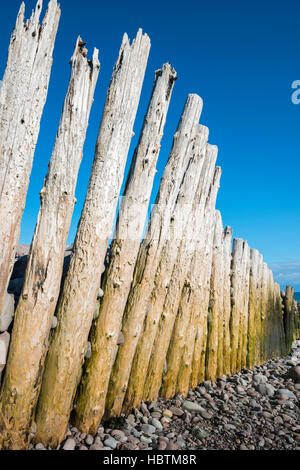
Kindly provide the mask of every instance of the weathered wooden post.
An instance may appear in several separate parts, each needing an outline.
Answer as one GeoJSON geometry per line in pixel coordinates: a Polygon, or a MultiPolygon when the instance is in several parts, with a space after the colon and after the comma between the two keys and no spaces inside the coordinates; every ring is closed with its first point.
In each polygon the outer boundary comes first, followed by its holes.
{"type": "MultiPolygon", "coordinates": [[[[168,385],[172,386],[176,380],[177,374],[173,378],[172,368],[174,361],[171,357],[167,357],[168,350],[174,325],[180,302],[181,295],[184,284],[196,245],[198,239],[201,234],[201,226],[202,214],[210,185],[213,177],[217,154],[217,149],[215,146],[207,145],[205,159],[190,216],[183,233],[181,241],[172,273],[166,293],[161,313],[157,320],[156,332],[151,354],[148,360],[148,369],[145,375],[144,384],[144,400],[155,399],[158,397],[163,377],[164,379],[165,389],[163,393],[169,394],[168,385]]],[[[143,339],[146,345],[148,343],[146,334],[143,339]]],[[[173,337],[175,341],[175,349],[177,340],[173,337]]],[[[163,249],[166,255],[167,250],[163,249]]]]}
{"type": "Polygon", "coordinates": [[[38,0],[35,10],[30,19],[24,24],[25,6],[22,2],[14,31],[11,37],[5,74],[0,89],[0,218],[1,222],[0,227],[0,315],[3,309],[4,301],[14,261],[15,248],[19,238],[21,220],[24,209],[34,153],[39,132],[41,118],[47,94],[52,62],[52,56],[60,15],[60,9],[56,0],[50,0],[42,25],[39,22],[42,6],[42,1],[38,0]]]}
{"type": "MultiPolygon", "coordinates": [[[[230,273],[228,279],[225,274],[225,263],[224,246],[226,235],[226,230],[223,228],[221,241],[220,246],[220,284],[217,290],[219,292],[220,300],[218,319],[218,337],[217,360],[217,364],[216,377],[221,377],[224,372],[224,355],[227,351],[225,347],[225,342],[226,328],[228,325],[228,329],[229,330],[229,321],[226,325],[224,292],[226,281],[230,281],[230,273]]],[[[228,350],[230,351],[230,330],[228,335],[227,342],[229,338],[228,350]]],[[[228,292],[230,300],[230,284],[229,286],[228,292]]],[[[230,319],[230,313],[229,316],[230,319]]]]}
{"type": "Polygon", "coordinates": [[[287,352],[289,352],[291,348],[292,343],[294,340],[294,325],[295,327],[294,318],[295,314],[294,295],[294,289],[290,286],[286,286],[285,294],[284,299],[284,316],[283,316],[286,345],[287,352]]]}
{"type": "Polygon", "coordinates": [[[247,359],[248,333],[248,319],[249,289],[250,261],[250,250],[249,246],[246,241],[244,245],[243,258],[243,269],[242,273],[243,279],[242,289],[243,289],[242,313],[240,327],[240,335],[238,355],[238,370],[240,370],[244,367],[246,367],[247,359]]]}
{"type": "Polygon", "coordinates": [[[238,351],[240,335],[240,329],[241,319],[243,312],[243,263],[244,241],[241,239],[234,239],[233,244],[231,276],[231,303],[232,307],[231,314],[231,343],[232,347],[231,354],[231,370],[234,374],[238,369],[238,351]]]}
{"type": "Polygon", "coordinates": [[[220,341],[218,328],[222,326],[219,322],[219,317],[223,318],[223,265],[222,248],[223,226],[220,212],[216,210],[215,217],[212,266],[210,289],[210,296],[208,314],[206,359],[205,370],[205,378],[209,380],[216,380],[217,376],[218,362],[218,349],[220,345],[219,342],[220,341]]]}
{"type": "Polygon", "coordinates": [[[278,328],[278,342],[279,340],[278,349],[278,356],[284,355],[286,352],[285,338],[284,331],[284,326],[282,310],[283,306],[281,295],[280,285],[277,283],[275,283],[275,304],[276,316],[278,328]]]}
{"type": "Polygon", "coordinates": [[[100,306],[99,318],[92,332],[92,354],[90,359],[86,361],[85,368],[74,406],[73,423],[84,432],[96,433],[105,408],[105,401],[110,375],[117,350],[117,342],[122,324],[122,318],[131,284],[132,278],[146,217],[153,184],[164,126],[173,88],[177,75],[169,64],[165,64],[162,68],[156,72],[152,95],[137,148],[134,154],[119,212],[115,237],[111,247],[110,262],[105,274],[102,287],[104,293],[100,306]]]}
{"type": "Polygon", "coordinates": [[[249,302],[248,309],[249,307],[248,324],[248,346],[247,367],[253,367],[255,364],[256,335],[256,326],[255,321],[259,305],[258,301],[259,297],[259,252],[254,249],[250,249],[250,260],[251,264],[250,267],[249,290],[249,302]]]}
{"type": "Polygon", "coordinates": [[[262,279],[261,302],[261,320],[260,325],[261,329],[260,340],[260,363],[263,363],[265,359],[265,346],[266,324],[266,319],[268,308],[268,266],[264,261],[262,269],[262,279]]]}
{"type": "Polygon", "coordinates": [[[187,234],[189,224],[194,225],[192,221],[195,210],[195,205],[199,200],[207,165],[211,165],[211,153],[206,151],[208,132],[207,128],[200,126],[200,133],[194,145],[193,156],[191,160],[177,198],[177,202],[170,219],[170,236],[166,241],[162,249],[160,262],[154,278],[154,287],[152,291],[148,310],[143,329],[135,354],[126,399],[126,411],[140,402],[146,392],[145,387],[149,384],[155,394],[160,385],[163,368],[172,329],[172,321],[178,310],[177,300],[180,283],[184,283],[185,272],[188,268],[193,250],[193,241],[191,237],[189,244],[184,241],[189,238],[187,234]],[[152,371],[149,362],[153,359],[156,365],[155,371],[152,371]],[[158,333],[162,341],[158,338],[156,343],[156,337],[158,333]],[[166,331],[165,335],[162,330],[166,331]]]}
{"type": "Polygon", "coordinates": [[[16,312],[14,325],[4,383],[1,395],[0,414],[0,425],[4,439],[4,446],[15,449],[26,448],[32,418],[40,387],[45,356],[47,351],[48,339],[59,293],[65,248],[75,202],[75,190],[92,101],[99,71],[98,51],[96,49],[91,63],[86,58],[87,50],[82,48],[82,40],[78,38],[74,54],[71,60],[71,76],[49,169],[41,193],[41,205],[28,262],[23,289],[16,312]]]}
{"type": "Polygon", "coordinates": [[[207,340],[207,320],[209,303],[211,271],[212,267],[213,245],[214,232],[215,214],[215,205],[218,192],[220,185],[221,169],[220,167],[216,167],[208,198],[208,203],[210,206],[210,210],[208,218],[207,231],[205,241],[204,262],[200,264],[201,268],[200,274],[201,278],[200,300],[198,306],[196,302],[196,313],[195,320],[197,325],[194,345],[192,365],[190,380],[190,386],[193,388],[205,379],[205,360],[207,340]]]}
{"type": "Polygon", "coordinates": [[[171,216],[175,206],[179,189],[188,167],[196,137],[199,132],[199,121],[203,104],[201,98],[196,95],[189,95],[186,102],[174,139],[169,159],[164,172],[156,202],[151,214],[151,219],[149,223],[147,232],[140,249],[135,269],[134,278],[125,311],[122,330],[124,337],[124,343],[120,345],[111,376],[106,405],[107,412],[112,416],[118,416],[121,410],[126,391],[132,363],[136,347],[143,327],[144,319],[149,308],[149,299],[155,282],[154,277],[159,264],[162,248],[169,233],[171,216]]]}
{"type": "MultiPolygon", "coordinates": [[[[205,270],[204,267],[211,263],[210,259],[208,260],[206,252],[208,235],[210,235],[210,231],[208,228],[211,224],[212,215],[215,210],[215,201],[212,200],[213,191],[211,191],[212,182],[210,183],[209,194],[207,195],[204,207],[204,212],[201,230],[198,243],[190,267],[190,271],[183,289],[178,310],[178,332],[184,331],[184,323],[186,323],[186,332],[184,338],[184,343],[181,347],[181,353],[178,349],[178,362],[177,366],[172,361],[172,366],[168,367],[167,374],[171,367],[174,368],[174,376],[177,370],[176,385],[175,391],[169,384],[165,390],[166,376],[163,377],[162,393],[168,396],[174,395],[176,393],[182,393],[185,397],[188,392],[192,368],[195,341],[199,323],[200,315],[202,315],[204,293],[205,289],[203,278],[205,270]]],[[[173,348],[170,343],[171,352],[173,348]]]]}
{"type": "Polygon", "coordinates": [[[57,446],[65,437],[73,400],[80,376],[100,284],[100,278],[103,271],[104,261],[115,215],[134,124],[150,48],[150,40],[140,29],[131,46],[125,33],[107,95],[96,146],[95,155],[85,202],[78,228],[70,265],[57,309],[58,324],[49,348],[36,417],[37,427],[36,439],[46,445],[57,446]]]}
{"type": "Polygon", "coordinates": [[[158,389],[162,376],[162,386],[160,392],[161,396],[170,397],[175,396],[177,385],[177,377],[180,373],[181,359],[185,357],[185,346],[191,325],[191,300],[194,295],[195,281],[192,279],[195,274],[195,261],[196,255],[200,252],[205,234],[205,225],[206,203],[210,187],[214,174],[217,151],[215,147],[209,146],[207,148],[205,166],[203,167],[195,201],[191,221],[186,229],[173,271],[172,277],[165,301],[155,342],[161,343],[155,351],[153,358],[153,364],[159,356],[160,369],[157,367],[156,389],[158,389]],[[165,355],[166,357],[165,370],[162,370],[165,355]],[[189,251],[191,260],[189,261],[189,251]]]}
{"type": "Polygon", "coordinates": [[[231,286],[231,256],[232,234],[232,228],[227,226],[224,230],[223,237],[223,259],[224,267],[223,290],[223,300],[224,322],[224,333],[223,356],[223,372],[226,376],[230,374],[230,360],[231,354],[230,331],[231,300],[230,292],[231,286]]]}
{"type": "Polygon", "coordinates": [[[262,319],[261,321],[262,313],[262,307],[263,303],[262,298],[263,274],[263,256],[259,253],[258,262],[258,273],[257,296],[257,306],[255,316],[255,334],[256,338],[255,345],[255,364],[260,364],[260,351],[261,347],[262,325],[262,319]]]}

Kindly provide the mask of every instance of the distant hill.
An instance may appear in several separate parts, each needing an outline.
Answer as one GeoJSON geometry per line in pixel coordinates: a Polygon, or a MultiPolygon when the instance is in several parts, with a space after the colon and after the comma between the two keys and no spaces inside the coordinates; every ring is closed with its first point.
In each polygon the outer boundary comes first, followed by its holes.
{"type": "Polygon", "coordinates": [[[300,303],[300,292],[296,292],[294,295],[295,300],[299,303],[300,303]]]}

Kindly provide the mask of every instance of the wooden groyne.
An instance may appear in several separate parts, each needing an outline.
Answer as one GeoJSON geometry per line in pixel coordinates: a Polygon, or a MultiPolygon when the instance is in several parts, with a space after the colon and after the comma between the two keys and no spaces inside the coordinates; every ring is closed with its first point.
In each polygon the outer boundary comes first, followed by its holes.
{"type": "Polygon", "coordinates": [[[217,165],[218,148],[209,143],[209,130],[200,121],[203,103],[197,94],[188,95],[173,139],[173,143],[150,218],[144,231],[168,109],[177,77],[176,71],[167,63],[155,72],[153,89],[137,146],[131,158],[131,164],[118,212],[117,207],[150,49],[150,39],[140,29],[132,42],[124,35],[113,71],[99,127],[92,170],[68,270],[62,284],[64,254],[75,202],[75,190],[94,93],[100,69],[97,48],[90,59],[84,42],[78,37],[71,63],[71,74],[55,143],[40,197],[40,209],[23,279],[19,279],[23,288],[16,307],[8,289],[39,129],[50,77],[53,50],[60,14],[56,0],[50,0],[43,24],[38,24],[43,3],[39,0],[30,20],[24,23],[24,8],[22,4],[10,43],[7,64],[0,92],[0,217],[3,222],[0,227],[0,449],[27,449],[34,422],[37,441],[55,447],[64,440],[70,418],[81,432],[95,434],[102,419],[117,417],[146,401],[183,394],[205,380],[213,380],[287,353],[300,333],[299,309],[290,286],[282,293],[261,254],[242,239],[232,239],[232,228],[223,226],[221,213],[215,207],[220,184],[221,170],[217,165]],[[109,246],[116,214],[116,225],[112,241],[109,246]]]}

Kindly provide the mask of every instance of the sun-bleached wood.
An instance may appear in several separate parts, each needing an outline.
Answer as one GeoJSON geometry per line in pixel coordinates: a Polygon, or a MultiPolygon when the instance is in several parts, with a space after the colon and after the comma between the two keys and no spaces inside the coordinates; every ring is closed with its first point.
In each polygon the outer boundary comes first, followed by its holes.
{"type": "Polygon", "coordinates": [[[70,264],[57,310],[58,324],[49,348],[37,412],[37,440],[47,445],[57,445],[64,439],[75,393],[80,377],[100,284],[109,237],[110,238],[122,182],[128,152],[133,132],[133,127],[138,106],[150,48],[150,38],[140,30],[131,45],[126,34],[124,35],[118,58],[116,62],[106,99],[98,136],[93,164],[87,193],[77,232],[70,264]]]}
{"type": "Polygon", "coordinates": [[[189,233],[194,224],[192,220],[195,212],[195,197],[198,203],[202,187],[203,177],[206,170],[206,160],[210,160],[211,155],[207,156],[206,148],[208,136],[208,128],[199,125],[199,132],[194,143],[192,156],[181,186],[170,222],[170,235],[162,248],[160,261],[154,277],[154,285],[149,302],[149,306],[144,325],[134,357],[126,398],[125,410],[128,410],[137,404],[145,394],[145,380],[156,388],[155,382],[161,380],[161,376],[167,351],[163,351],[173,330],[171,325],[162,341],[158,340],[156,349],[154,343],[161,316],[168,322],[167,318],[172,321],[174,302],[176,305],[176,292],[177,286],[176,282],[180,283],[184,270],[188,268],[193,248],[193,241],[192,237],[195,233],[189,233]],[[155,358],[160,357],[156,363],[155,377],[147,368],[149,363],[152,347],[155,351],[155,358]],[[175,280],[173,267],[177,263],[177,275],[175,280]],[[181,251],[181,262],[175,260],[181,251]],[[151,373],[151,379],[147,374],[151,373]],[[168,302],[166,296],[169,296],[168,302]]]}
{"type": "Polygon", "coordinates": [[[211,271],[213,251],[214,224],[215,216],[215,204],[220,185],[221,171],[221,167],[216,167],[213,181],[211,185],[208,201],[210,208],[206,230],[204,250],[204,262],[199,259],[201,266],[200,276],[201,288],[199,291],[199,305],[196,304],[195,318],[196,326],[196,331],[194,344],[191,375],[190,376],[190,386],[194,387],[205,379],[205,359],[207,339],[207,321],[209,302],[211,271]]]}
{"type": "Polygon", "coordinates": [[[162,248],[169,234],[170,219],[175,206],[180,186],[184,178],[191,156],[192,150],[196,136],[199,131],[199,121],[203,104],[201,98],[196,95],[189,95],[187,99],[174,137],[173,144],[167,164],[165,168],[155,206],[152,211],[146,235],[140,248],[135,269],[133,282],[126,306],[122,329],[124,337],[124,343],[119,348],[112,372],[107,398],[106,407],[109,414],[114,417],[120,413],[126,391],[134,354],[149,306],[149,300],[154,284],[154,276],[159,264],[162,248]]]}
{"type": "Polygon", "coordinates": [[[24,24],[25,4],[21,4],[14,31],[11,37],[6,68],[0,89],[0,220],[5,222],[0,224],[0,312],[2,311],[4,300],[13,266],[15,250],[19,237],[21,220],[25,205],[26,197],[35,149],[39,132],[42,113],[46,99],[52,63],[52,56],[60,15],[60,9],[56,0],[50,0],[42,25],[39,22],[43,2],[39,0],[30,19],[24,24]]]}
{"type": "Polygon", "coordinates": [[[73,422],[82,432],[95,434],[105,409],[106,394],[112,367],[117,351],[117,342],[122,324],[122,319],[132,279],[146,217],[153,184],[164,126],[174,84],[177,77],[175,70],[171,68],[170,64],[164,64],[162,68],[155,73],[155,79],[151,98],[144,122],[138,145],[134,153],[118,216],[115,237],[111,247],[110,262],[105,274],[102,287],[104,293],[101,301],[99,316],[97,323],[92,331],[92,352],[91,357],[86,363],[77,398],[75,402],[73,422]]]}
{"type": "Polygon", "coordinates": [[[255,363],[256,336],[256,321],[255,323],[257,309],[259,309],[259,254],[258,250],[252,249],[250,251],[250,267],[249,290],[249,311],[248,334],[248,348],[247,367],[253,367],[255,363]]]}
{"type": "Polygon", "coordinates": [[[86,58],[87,51],[81,47],[82,39],[78,38],[71,62],[71,76],[48,173],[41,194],[41,206],[31,248],[22,292],[15,315],[15,319],[4,383],[2,388],[0,409],[5,428],[3,432],[5,441],[4,445],[14,449],[26,448],[33,414],[39,393],[45,356],[47,351],[49,335],[60,288],[65,249],[75,201],[75,190],[94,92],[99,72],[98,50],[94,50],[92,62],[86,58]]]}
{"type": "Polygon", "coordinates": [[[231,353],[230,330],[231,300],[230,292],[231,286],[231,257],[232,235],[232,228],[227,226],[224,230],[223,237],[223,261],[224,265],[223,278],[223,301],[224,323],[223,355],[223,374],[228,375],[230,374],[230,361],[231,353]]]}
{"type": "Polygon", "coordinates": [[[243,272],[244,241],[241,239],[234,239],[233,243],[232,260],[231,290],[231,301],[232,305],[231,316],[231,343],[232,347],[231,354],[231,372],[233,373],[237,371],[238,353],[240,334],[241,319],[243,314],[243,280],[244,282],[243,272]]]}
{"type": "Polygon", "coordinates": [[[155,378],[156,386],[153,385],[153,394],[157,390],[162,382],[162,386],[159,394],[166,397],[172,397],[176,392],[177,378],[181,364],[181,359],[183,352],[186,339],[187,329],[189,326],[190,313],[189,302],[193,294],[191,290],[193,263],[195,259],[196,252],[200,249],[200,245],[204,235],[205,225],[205,215],[206,203],[210,187],[214,173],[217,154],[217,148],[210,145],[208,145],[206,149],[205,161],[203,166],[190,221],[186,228],[184,237],[180,246],[175,265],[173,271],[170,286],[167,292],[155,341],[157,344],[159,337],[163,338],[162,346],[153,357],[154,361],[158,360],[157,374],[155,378]]]}
{"type": "Polygon", "coordinates": [[[246,367],[247,352],[248,330],[248,319],[249,311],[248,313],[249,295],[249,285],[250,263],[250,250],[249,245],[245,241],[244,246],[242,262],[242,269],[241,273],[242,277],[242,295],[241,312],[239,334],[239,341],[237,361],[237,370],[240,370],[244,367],[246,367]]]}
{"type": "Polygon", "coordinates": [[[212,266],[210,288],[210,293],[208,317],[207,328],[207,344],[206,353],[205,378],[209,380],[216,380],[218,371],[218,348],[223,349],[223,271],[223,251],[222,247],[223,235],[223,227],[221,215],[219,211],[215,211],[215,217],[214,232],[213,249],[212,266]],[[219,329],[222,331],[220,336],[219,329]],[[220,318],[222,322],[218,322],[220,318]]]}
{"type": "Polygon", "coordinates": [[[187,333],[185,340],[184,348],[181,355],[179,372],[177,376],[176,393],[180,393],[187,395],[189,389],[190,381],[193,382],[192,371],[196,377],[195,383],[198,383],[198,377],[200,366],[200,352],[201,342],[199,341],[201,334],[200,330],[203,325],[200,320],[208,306],[205,302],[206,300],[205,295],[209,290],[210,274],[212,257],[210,243],[215,211],[215,203],[219,186],[219,182],[221,173],[219,168],[214,169],[214,177],[209,190],[204,209],[204,217],[198,244],[192,262],[187,284],[183,289],[178,312],[182,316],[187,316],[187,333]],[[199,357],[195,358],[196,356],[199,351],[199,357]]]}
{"type": "MultiPolygon", "coordinates": [[[[172,367],[174,363],[167,355],[171,339],[173,329],[180,302],[181,295],[184,284],[196,245],[196,243],[201,235],[201,226],[202,214],[209,189],[210,183],[212,181],[217,155],[217,149],[215,146],[207,145],[205,155],[205,159],[193,203],[192,212],[186,225],[182,239],[180,244],[170,280],[165,296],[161,312],[156,321],[157,325],[151,353],[148,359],[149,364],[145,379],[144,388],[144,400],[156,399],[159,393],[163,377],[165,386],[168,384],[172,385],[173,381],[172,367]]],[[[167,388],[162,393],[170,394],[167,388]]],[[[167,257],[165,257],[165,264],[167,264],[167,257]]],[[[165,248],[163,253],[166,254],[165,248]]]]}
{"type": "Polygon", "coordinates": [[[260,365],[260,355],[262,330],[261,326],[262,306],[262,287],[263,265],[263,256],[259,253],[258,260],[258,272],[257,295],[257,307],[255,315],[255,334],[256,338],[255,345],[255,363],[260,365]]]}

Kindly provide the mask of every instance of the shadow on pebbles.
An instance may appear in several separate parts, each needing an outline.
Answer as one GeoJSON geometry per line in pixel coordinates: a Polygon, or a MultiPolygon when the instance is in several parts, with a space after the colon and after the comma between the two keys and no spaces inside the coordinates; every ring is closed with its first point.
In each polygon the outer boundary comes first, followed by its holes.
{"type": "MultiPolygon", "coordinates": [[[[187,399],[178,394],[172,400],[160,399],[156,402],[142,403],[140,409],[136,409],[128,416],[113,420],[100,426],[96,436],[87,435],[70,426],[65,440],[57,449],[70,450],[191,450],[199,449],[250,450],[300,450],[300,339],[294,343],[292,353],[284,358],[276,358],[250,370],[246,369],[230,377],[223,377],[214,382],[208,380],[189,392],[187,399]]],[[[44,445],[31,443],[30,450],[45,450],[44,445]]],[[[33,443],[35,430],[33,425],[32,434],[33,443]]]]}

